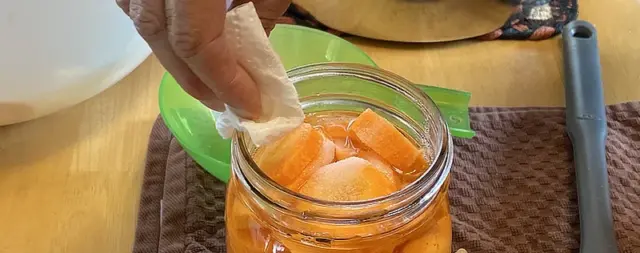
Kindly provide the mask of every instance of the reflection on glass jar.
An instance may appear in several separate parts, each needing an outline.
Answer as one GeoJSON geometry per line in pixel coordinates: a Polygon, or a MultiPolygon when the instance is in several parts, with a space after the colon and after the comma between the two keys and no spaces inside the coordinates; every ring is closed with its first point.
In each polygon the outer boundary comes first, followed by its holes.
{"type": "MultiPolygon", "coordinates": [[[[265,168],[264,159],[273,158],[272,154],[252,144],[248,136],[240,133],[234,137],[232,148],[232,174],[227,191],[226,209],[227,251],[236,253],[273,252],[305,253],[310,252],[368,252],[393,253],[451,252],[451,222],[447,192],[453,152],[450,133],[435,104],[409,82],[391,73],[377,69],[353,64],[326,63],[301,67],[290,71],[289,75],[296,86],[309,124],[324,131],[324,137],[332,139],[336,147],[325,163],[335,162],[322,168],[335,174],[312,175],[287,173],[276,176],[265,168]],[[368,144],[363,137],[354,144],[329,128],[338,126],[337,130],[354,127],[359,117],[368,113],[390,123],[420,150],[427,163],[392,159],[383,153],[396,150],[402,145],[389,141],[397,138],[390,135],[373,135],[376,142],[369,151],[357,145],[368,144]],[[382,173],[377,182],[362,182],[369,188],[359,188],[349,184],[351,180],[369,180],[355,170],[365,171],[369,167],[360,165],[392,164],[391,173],[382,173]],[[399,187],[391,191],[386,190],[388,182],[399,187]],[[421,166],[409,169],[403,168],[402,164],[421,166]],[[327,119],[334,124],[329,126],[320,121],[327,119]],[[364,199],[360,195],[373,197],[364,199]]],[[[304,143],[292,141],[279,148],[292,156],[305,151],[304,143]]],[[[280,171],[285,171],[293,162],[274,166],[280,171]]],[[[396,151],[394,158],[409,157],[396,151]]],[[[380,171],[371,170],[368,175],[380,171]]],[[[305,156],[294,156],[301,160],[305,156]]]]}

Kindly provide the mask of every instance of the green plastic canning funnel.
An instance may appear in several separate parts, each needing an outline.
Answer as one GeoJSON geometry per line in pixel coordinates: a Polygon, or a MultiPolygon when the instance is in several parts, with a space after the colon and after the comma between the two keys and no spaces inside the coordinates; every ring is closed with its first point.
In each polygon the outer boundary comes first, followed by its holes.
{"type": "MultiPolygon", "coordinates": [[[[159,93],[159,104],[161,116],[169,129],[187,153],[208,172],[222,181],[227,182],[230,176],[230,140],[224,140],[218,134],[215,128],[215,122],[210,110],[196,100],[185,93],[170,74],[166,73],[161,82],[159,93]]],[[[296,67],[313,63],[330,62],[342,62],[357,63],[372,66],[377,66],[367,55],[356,46],[341,38],[325,32],[300,26],[288,25],[278,25],[272,32],[269,38],[275,51],[279,54],[284,65],[287,70],[296,67]]],[[[468,111],[469,93],[430,86],[419,85],[437,104],[445,117],[454,136],[465,138],[473,137],[475,133],[469,127],[468,111]]]]}

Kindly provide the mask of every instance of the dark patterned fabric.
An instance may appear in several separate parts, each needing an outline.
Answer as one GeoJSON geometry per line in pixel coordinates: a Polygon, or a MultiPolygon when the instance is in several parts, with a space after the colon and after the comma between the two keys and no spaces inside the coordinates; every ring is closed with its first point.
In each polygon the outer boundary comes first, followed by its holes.
{"type": "MultiPolygon", "coordinates": [[[[472,127],[478,135],[472,139],[456,139],[450,194],[453,229],[453,249],[465,248],[469,253],[522,252],[577,252],[579,245],[579,223],[571,145],[565,133],[564,109],[559,108],[470,108],[472,127]]],[[[133,253],[179,252],[225,252],[224,239],[224,199],[225,185],[198,166],[181,148],[162,121],[158,119],[151,132],[133,253]]],[[[607,154],[614,222],[620,253],[640,253],[640,147],[640,102],[614,105],[607,107],[609,133],[607,147],[607,154]]]]}
{"type": "MultiPolygon", "coordinates": [[[[565,24],[576,19],[578,11],[577,0],[510,0],[514,3],[514,12],[501,28],[477,38],[483,40],[493,40],[497,39],[512,40],[544,40],[560,33],[565,24]]],[[[295,24],[323,30],[338,35],[345,36],[349,35],[333,29],[319,22],[307,11],[297,5],[292,4],[278,23],[295,24]]]]}

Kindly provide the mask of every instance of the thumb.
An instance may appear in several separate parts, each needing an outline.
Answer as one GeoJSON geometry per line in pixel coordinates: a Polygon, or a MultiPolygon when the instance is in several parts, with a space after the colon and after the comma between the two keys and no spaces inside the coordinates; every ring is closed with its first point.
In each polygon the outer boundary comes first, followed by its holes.
{"type": "Polygon", "coordinates": [[[172,0],[167,8],[173,11],[169,19],[169,40],[175,52],[203,82],[222,101],[243,117],[256,119],[262,112],[260,95],[257,85],[244,68],[238,64],[231,47],[226,41],[224,35],[225,5],[224,1],[182,1],[172,0]]]}

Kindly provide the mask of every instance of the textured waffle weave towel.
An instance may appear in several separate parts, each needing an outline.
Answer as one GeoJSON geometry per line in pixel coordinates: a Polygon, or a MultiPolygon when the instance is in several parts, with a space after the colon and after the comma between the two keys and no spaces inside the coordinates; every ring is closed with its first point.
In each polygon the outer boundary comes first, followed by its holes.
{"type": "MultiPolygon", "coordinates": [[[[465,248],[471,253],[492,252],[577,252],[579,244],[579,221],[570,143],[564,132],[564,110],[559,108],[471,108],[472,127],[478,133],[474,139],[455,139],[455,158],[450,189],[451,209],[453,217],[454,249],[465,248]]],[[[224,211],[224,197],[225,185],[196,165],[180,146],[160,118],[152,130],[140,205],[134,253],[159,252],[225,252],[224,211]]],[[[607,107],[609,131],[607,149],[608,166],[616,232],[620,253],[640,252],[640,158],[640,103],[626,103],[607,107]]]]}

